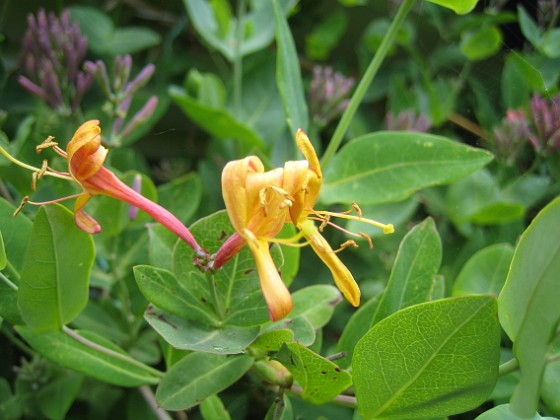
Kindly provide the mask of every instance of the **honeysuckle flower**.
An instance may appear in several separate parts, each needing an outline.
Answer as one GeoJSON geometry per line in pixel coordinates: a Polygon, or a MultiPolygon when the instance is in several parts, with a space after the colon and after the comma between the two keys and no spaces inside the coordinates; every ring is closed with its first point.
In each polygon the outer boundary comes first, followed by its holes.
{"type": "MultiPolygon", "coordinates": [[[[320,192],[322,176],[319,160],[311,143],[307,136],[302,130],[297,130],[296,143],[306,160],[288,161],[283,168],[278,168],[265,172],[263,164],[258,157],[252,156],[228,163],[222,172],[222,186],[224,201],[232,224],[236,231],[222,246],[215,255],[211,267],[215,269],[220,267],[247,244],[254,256],[263,294],[267,303],[271,320],[279,320],[289,313],[293,306],[290,294],[273,262],[269,249],[271,243],[299,246],[309,245],[330,270],[336,285],[348,301],[354,306],[358,306],[360,301],[360,290],[351,273],[338,257],[320,232],[328,225],[338,227],[331,222],[331,216],[363,221],[382,228],[385,233],[393,233],[393,226],[379,223],[362,217],[358,206],[353,202],[353,206],[358,215],[314,210],[314,206],[320,192]],[[291,239],[279,239],[275,237],[286,223],[294,224],[300,232],[291,239]],[[315,226],[315,221],[321,221],[320,227],[315,226]],[[305,242],[298,242],[303,238],[305,242]]],[[[371,247],[371,239],[362,233],[345,232],[368,239],[371,247]]],[[[349,245],[357,246],[354,241],[348,241],[342,245],[341,249],[349,245]]]]}
{"type": "Polygon", "coordinates": [[[62,201],[67,199],[76,198],[74,207],[75,221],[78,227],[84,231],[91,234],[100,232],[101,228],[97,221],[84,211],[84,207],[94,195],[102,194],[125,202],[144,211],[170,230],[192,247],[199,255],[205,255],[205,251],[200,247],[188,229],[171,213],[166,209],[148,199],[124,183],[112,172],[103,166],[108,150],[101,143],[101,131],[98,120],[90,120],[81,125],[68,143],[66,151],[62,149],[50,138],[37,147],[38,151],[52,147],[56,153],[68,160],[68,173],[55,171],[46,165],[46,161],[42,168],[35,168],[11,158],[11,161],[34,171],[34,180],[39,179],[46,175],[75,181],[83,191],[77,194],[42,203],[30,202],[26,196],[22,205],[27,203],[39,205],[62,201]]]}

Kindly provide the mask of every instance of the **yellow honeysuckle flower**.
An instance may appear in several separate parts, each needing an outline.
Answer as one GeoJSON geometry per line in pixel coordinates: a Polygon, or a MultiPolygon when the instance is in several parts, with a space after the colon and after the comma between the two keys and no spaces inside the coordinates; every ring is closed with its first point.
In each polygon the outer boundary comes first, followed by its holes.
{"type": "MultiPolygon", "coordinates": [[[[298,130],[295,142],[307,160],[287,161],[284,167],[265,172],[263,164],[258,157],[254,156],[228,163],[222,172],[222,189],[226,208],[236,233],[225,242],[215,255],[211,268],[219,268],[247,243],[255,259],[263,293],[268,306],[271,319],[276,320],[283,318],[289,313],[293,306],[290,294],[274,264],[269,249],[269,244],[274,242],[295,246],[310,245],[315,252],[328,267],[338,288],[352,305],[358,306],[360,301],[360,290],[352,275],[320,233],[326,225],[336,226],[330,220],[331,216],[364,221],[382,228],[385,233],[393,232],[393,225],[384,225],[362,217],[358,205],[352,204],[359,216],[347,214],[313,210],[313,207],[319,195],[322,182],[322,175],[319,160],[313,147],[307,136],[302,130],[298,130]],[[294,224],[300,232],[296,236],[288,240],[275,238],[286,222],[294,224]],[[315,220],[322,222],[318,228],[315,224],[315,220]],[[302,238],[306,238],[304,243],[296,243],[302,238]]],[[[355,241],[349,241],[341,246],[355,245],[355,241]]],[[[364,234],[356,234],[367,239],[371,243],[371,239],[364,234]]]]}

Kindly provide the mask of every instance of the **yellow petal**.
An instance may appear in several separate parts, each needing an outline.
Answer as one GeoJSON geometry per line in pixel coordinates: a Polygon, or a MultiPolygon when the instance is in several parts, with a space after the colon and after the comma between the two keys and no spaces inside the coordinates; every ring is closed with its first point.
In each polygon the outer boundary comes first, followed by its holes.
{"type": "Polygon", "coordinates": [[[75,217],[75,222],[78,227],[85,232],[89,234],[95,234],[101,232],[101,227],[95,219],[85,212],[83,208],[92,196],[88,194],[84,194],[79,196],[76,200],[74,207],[75,217]]]}
{"type": "Polygon", "coordinates": [[[293,304],[290,293],[281,278],[277,270],[270,254],[268,244],[266,240],[258,239],[249,234],[247,240],[256,262],[257,269],[263,294],[267,303],[271,320],[276,321],[283,318],[292,310],[293,304]]]}
{"type": "Polygon", "coordinates": [[[246,182],[248,174],[253,173],[260,173],[264,172],[264,167],[261,161],[255,156],[251,156],[244,159],[230,162],[224,168],[222,174],[222,193],[227,211],[232,224],[236,231],[240,232],[247,227],[250,215],[248,211],[250,207],[248,200],[246,188],[246,182]]]}
{"type": "Polygon", "coordinates": [[[358,286],[351,273],[334,252],[328,243],[320,233],[317,228],[311,220],[306,220],[297,227],[302,231],[304,236],[309,242],[314,251],[327,266],[331,272],[335,283],[346,299],[354,306],[359,306],[360,302],[360,291],[358,286]]]}
{"type": "Polygon", "coordinates": [[[101,145],[101,131],[98,120],[90,120],[80,126],[67,146],[69,170],[72,175],[78,182],[83,181],[92,176],[103,166],[108,150],[101,145]]]}
{"type": "Polygon", "coordinates": [[[298,147],[305,157],[308,162],[310,167],[317,175],[320,181],[322,178],[322,174],[319,160],[315,151],[312,144],[307,135],[302,129],[298,129],[296,136],[296,143],[298,147]]]}

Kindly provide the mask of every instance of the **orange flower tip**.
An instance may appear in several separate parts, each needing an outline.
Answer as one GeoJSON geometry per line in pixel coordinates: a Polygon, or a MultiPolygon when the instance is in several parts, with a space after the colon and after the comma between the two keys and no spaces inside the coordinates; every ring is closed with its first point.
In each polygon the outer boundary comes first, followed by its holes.
{"type": "Polygon", "coordinates": [[[290,297],[290,299],[280,304],[274,304],[273,307],[269,307],[269,316],[272,322],[278,321],[286,317],[291,311],[293,307],[293,303],[290,297]]]}

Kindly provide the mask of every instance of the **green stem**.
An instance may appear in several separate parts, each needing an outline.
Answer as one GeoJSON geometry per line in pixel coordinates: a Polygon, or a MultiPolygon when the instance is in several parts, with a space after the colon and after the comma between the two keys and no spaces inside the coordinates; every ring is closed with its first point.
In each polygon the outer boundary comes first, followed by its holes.
{"type": "Polygon", "coordinates": [[[126,355],[119,353],[93,342],[82,336],[66,326],[62,326],[62,332],[77,341],[83,344],[92,349],[100,352],[130,364],[139,368],[151,374],[160,378],[164,376],[164,373],[132,358],[126,355]]]}
{"type": "Polygon", "coordinates": [[[17,285],[16,285],[2,273],[0,273],[0,279],[7,285],[11,288],[16,291],[18,291],[18,289],[17,285]]]}
{"type": "Polygon", "coordinates": [[[354,93],[347,108],[344,112],[329,144],[322,158],[321,164],[324,172],[335,153],[338,149],[349,126],[353,117],[357,110],[372,81],[380,67],[387,53],[394,42],[398,32],[415,1],[416,0],[403,0],[391,25],[363,76],[354,93]]]}
{"type": "Polygon", "coordinates": [[[519,369],[519,364],[518,359],[514,358],[504,363],[499,366],[499,371],[498,376],[504,376],[515,371],[519,369]]]}
{"type": "Polygon", "coordinates": [[[235,30],[234,60],[233,63],[233,93],[234,115],[239,116],[242,105],[242,57],[241,46],[243,41],[246,4],[246,0],[238,0],[237,5],[237,24],[235,30]]]}
{"type": "Polygon", "coordinates": [[[225,317],[225,313],[220,301],[217,290],[215,281],[214,276],[211,272],[207,271],[205,274],[207,280],[209,291],[210,289],[213,306],[220,320],[223,321],[225,317]]]}

